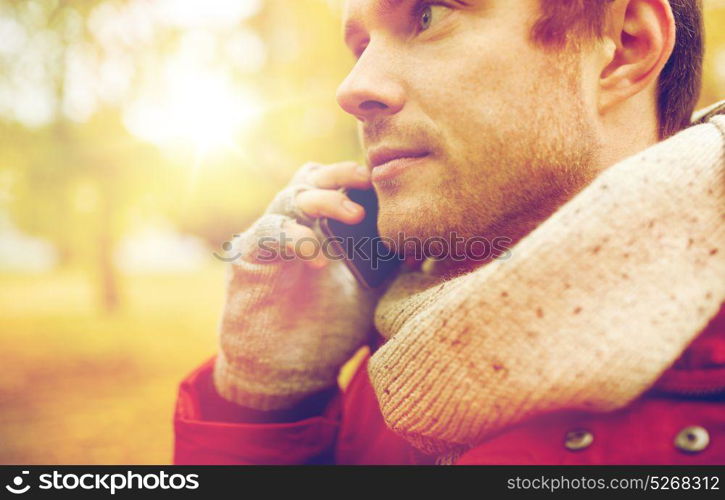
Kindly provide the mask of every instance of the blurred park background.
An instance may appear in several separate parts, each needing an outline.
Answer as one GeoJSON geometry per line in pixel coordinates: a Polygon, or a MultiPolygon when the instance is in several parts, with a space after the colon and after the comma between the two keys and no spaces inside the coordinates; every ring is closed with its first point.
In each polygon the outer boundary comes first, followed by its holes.
{"type": "MultiPolygon", "coordinates": [[[[360,159],[354,122],[336,106],[335,90],[354,63],[341,42],[340,0],[0,0],[0,463],[158,464],[171,461],[173,406],[179,380],[215,351],[217,322],[222,308],[225,264],[213,256],[233,234],[246,228],[302,162],[360,159]]],[[[725,0],[706,0],[707,54],[702,107],[725,96],[725,0]]]]}

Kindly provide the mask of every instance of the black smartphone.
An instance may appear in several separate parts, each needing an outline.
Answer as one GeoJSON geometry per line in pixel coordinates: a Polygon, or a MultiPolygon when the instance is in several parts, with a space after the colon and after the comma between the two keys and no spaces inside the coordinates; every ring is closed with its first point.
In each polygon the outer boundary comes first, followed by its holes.
{"type": "Polygon", "coordinates": [[[345,263],[361,285],[367,288],[377,288],[387,280],[399,267],[403,261],[393,250],[386,246],[379,235],[377,226],[378,214],[378,200],[374,189],[364,190],[343,188],[339,189],[353,201],[363,206],[365,210],[365,217],[360,223],[352,225],[330,218],[319,218],[320,229],[337,255],[342,257],[345,263]]]}

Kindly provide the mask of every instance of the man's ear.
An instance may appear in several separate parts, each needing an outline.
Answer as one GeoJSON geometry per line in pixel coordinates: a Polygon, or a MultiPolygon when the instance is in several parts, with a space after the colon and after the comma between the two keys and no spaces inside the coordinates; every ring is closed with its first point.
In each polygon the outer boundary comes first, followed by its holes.
{"type": "Polygon", "coordinates": [[[614,48],[607,55],[606,65],[600,74],[599,89],[599,112],[603,113],[656,82],[662,70],[669,59],[674,47],[676,34],[674,17],[668,0],[615,0],[610,9],[604,34],[609,46],[614,48]]]}

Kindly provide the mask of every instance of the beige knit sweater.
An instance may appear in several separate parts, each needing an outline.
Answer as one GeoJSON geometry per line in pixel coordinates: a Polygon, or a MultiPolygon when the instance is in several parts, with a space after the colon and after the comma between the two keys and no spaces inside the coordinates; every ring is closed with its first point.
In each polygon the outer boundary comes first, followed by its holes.
{"type": "Polygon", "coordinates": [[[423,452],[453,456],[477,444],[499,430],[552,411],[570,409],[605,413],[625,406],[650,387],[706,325],[725,300],[725,115],[714,117],[613,166],[514,247],[509,260],[497,260],[464,275],[441,282],[433,270],[401,273],[376,306],[375,325],[387,341],[371,358],[367,368],[386,423],[423,452]]]}

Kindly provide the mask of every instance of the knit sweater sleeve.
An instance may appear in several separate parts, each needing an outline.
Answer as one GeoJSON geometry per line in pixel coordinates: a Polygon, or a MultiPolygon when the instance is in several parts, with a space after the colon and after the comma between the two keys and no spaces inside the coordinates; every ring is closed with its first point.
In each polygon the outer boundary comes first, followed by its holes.
{"type": "Polygon", "coordinates": [[[723,147],[725,116],[717,116],[707,124],[695,126],[612,167],[513,248],[509,259],[497,260],[463,276],[430,287],[420,272],[400,276],[380,302],[375,320],[379,330],[387,333],[388,341],[372,356],[368,368],[386,423],[420,448],[432,452],[475,445],[493,432],[544,413],[559,410],[609,411],[625,406],[653,384],[715,314],[725,298],[725,193],[723,147]]]}

